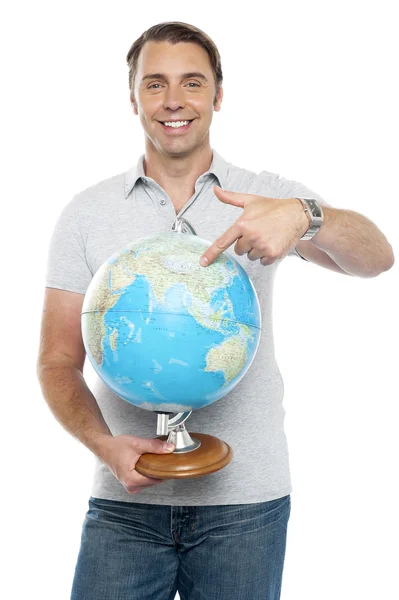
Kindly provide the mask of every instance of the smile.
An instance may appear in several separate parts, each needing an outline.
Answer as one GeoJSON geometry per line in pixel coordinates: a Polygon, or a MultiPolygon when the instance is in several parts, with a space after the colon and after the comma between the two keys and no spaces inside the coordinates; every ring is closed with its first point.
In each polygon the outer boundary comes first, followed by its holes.
{"type": "Polygon", "coordinates": [[[163,122],[159,122],[164,130],[165,131],[169,133],[174,133],[187,131],[190,127],[193,120],[189,120],[191,121],[178,121],[173,123],[169,121],[164,122],[169,125],[165,125],[163,122]]]}

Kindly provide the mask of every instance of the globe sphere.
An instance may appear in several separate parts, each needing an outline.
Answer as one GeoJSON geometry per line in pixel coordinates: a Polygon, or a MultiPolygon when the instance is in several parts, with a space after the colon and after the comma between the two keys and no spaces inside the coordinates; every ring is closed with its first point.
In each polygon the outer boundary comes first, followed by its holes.
{"type": "Polygon", "coordinates": [[[194,235],[176,232],[166,232],[138,239],[115,253],[98,269],[90,283],[84,298],[81,317],[82,335],[86,353],[96,373],[114,393],[131,404],[150,411],[174,413],[196,410],[217,401],[233,389],[249,369],[258,348],[261,332],[261,316],[259,302],[254,286],[242,266],[226,251],[207,267],[202,267],[198,260],[211,243],[194,235]]]}

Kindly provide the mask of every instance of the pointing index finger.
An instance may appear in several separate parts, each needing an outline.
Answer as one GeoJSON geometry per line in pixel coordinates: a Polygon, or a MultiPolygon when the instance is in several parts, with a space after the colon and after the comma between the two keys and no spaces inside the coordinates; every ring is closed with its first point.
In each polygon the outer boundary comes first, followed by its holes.
{"type": "Polygon", "coordinates": [[[239,230],[238,225],[233,224],[226,232],[211,244],[204,254],[200,257],[200,265],[204,267],[209,265],[224,251],[234,242],[242,236],[239,230]]]}

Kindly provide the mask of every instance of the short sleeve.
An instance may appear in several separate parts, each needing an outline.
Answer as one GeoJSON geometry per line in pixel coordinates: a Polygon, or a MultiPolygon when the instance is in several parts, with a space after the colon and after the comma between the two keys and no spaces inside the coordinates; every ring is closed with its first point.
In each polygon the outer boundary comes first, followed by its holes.
{"type": "Polygon", "coordinates": [[[316,199],[322,206],[324,205],[332,208],[332,205],[328,203],[325,199],[315,192],[301,183],[296,181],[287,179],[277,174],[270,173],[262,170],[258,176],[259,180],[267,184],[270,191],[270,197],[275,198],[307,197],[316,199]]]}
{"type": "MultiPolygon", "coordinates": [[[[270,187],[270,197],[277,198],[290,198],[294,197],[313,198],[319,202],[321,206],[327,206],[332,208],[332,206],[318,194],[301,183],[294,180],[287,179],[277,174],[270,173],[266,171],[262,171],[259,175],[259,178],[264,178],[270,187]]],[[[308,260],[299,254],[295,247],[287,256],[296,256],[304,260],[308,260]]]]}
{"type": "Polygon", "coordinates": [[[76,207],[76,195],[70,203],[65,206],[58,218],[50,238],[48,249],[47,263],[45,281],[45,286],[85,294],[89,284],[93,276],[87,263],[86,256],[85,245],[81,233],[78,217],[78,211],[76,207]]]}

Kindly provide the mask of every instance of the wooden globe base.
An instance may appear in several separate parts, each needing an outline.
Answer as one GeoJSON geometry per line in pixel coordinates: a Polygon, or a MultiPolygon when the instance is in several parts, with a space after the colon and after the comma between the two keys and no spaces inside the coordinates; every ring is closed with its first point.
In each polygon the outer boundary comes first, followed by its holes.
{"type": "MultiPolygon", "coordinates": [[[[162,454],[144,453],[137,462],[135,467],[136,471],[145,476],[162,479],[173,479],[194,478],[213,473],[221,469],[231,462],[233,455],[232,448],[225,442],[211,435],[200,433],[189,432],[192,437],[197,439],[202,443],[199,447],[192,451],[181,453],[172,452],[168,454],[162,454]]],[[[159,439],[166,440],[168,436],[159,436],[159,439]]]]}

